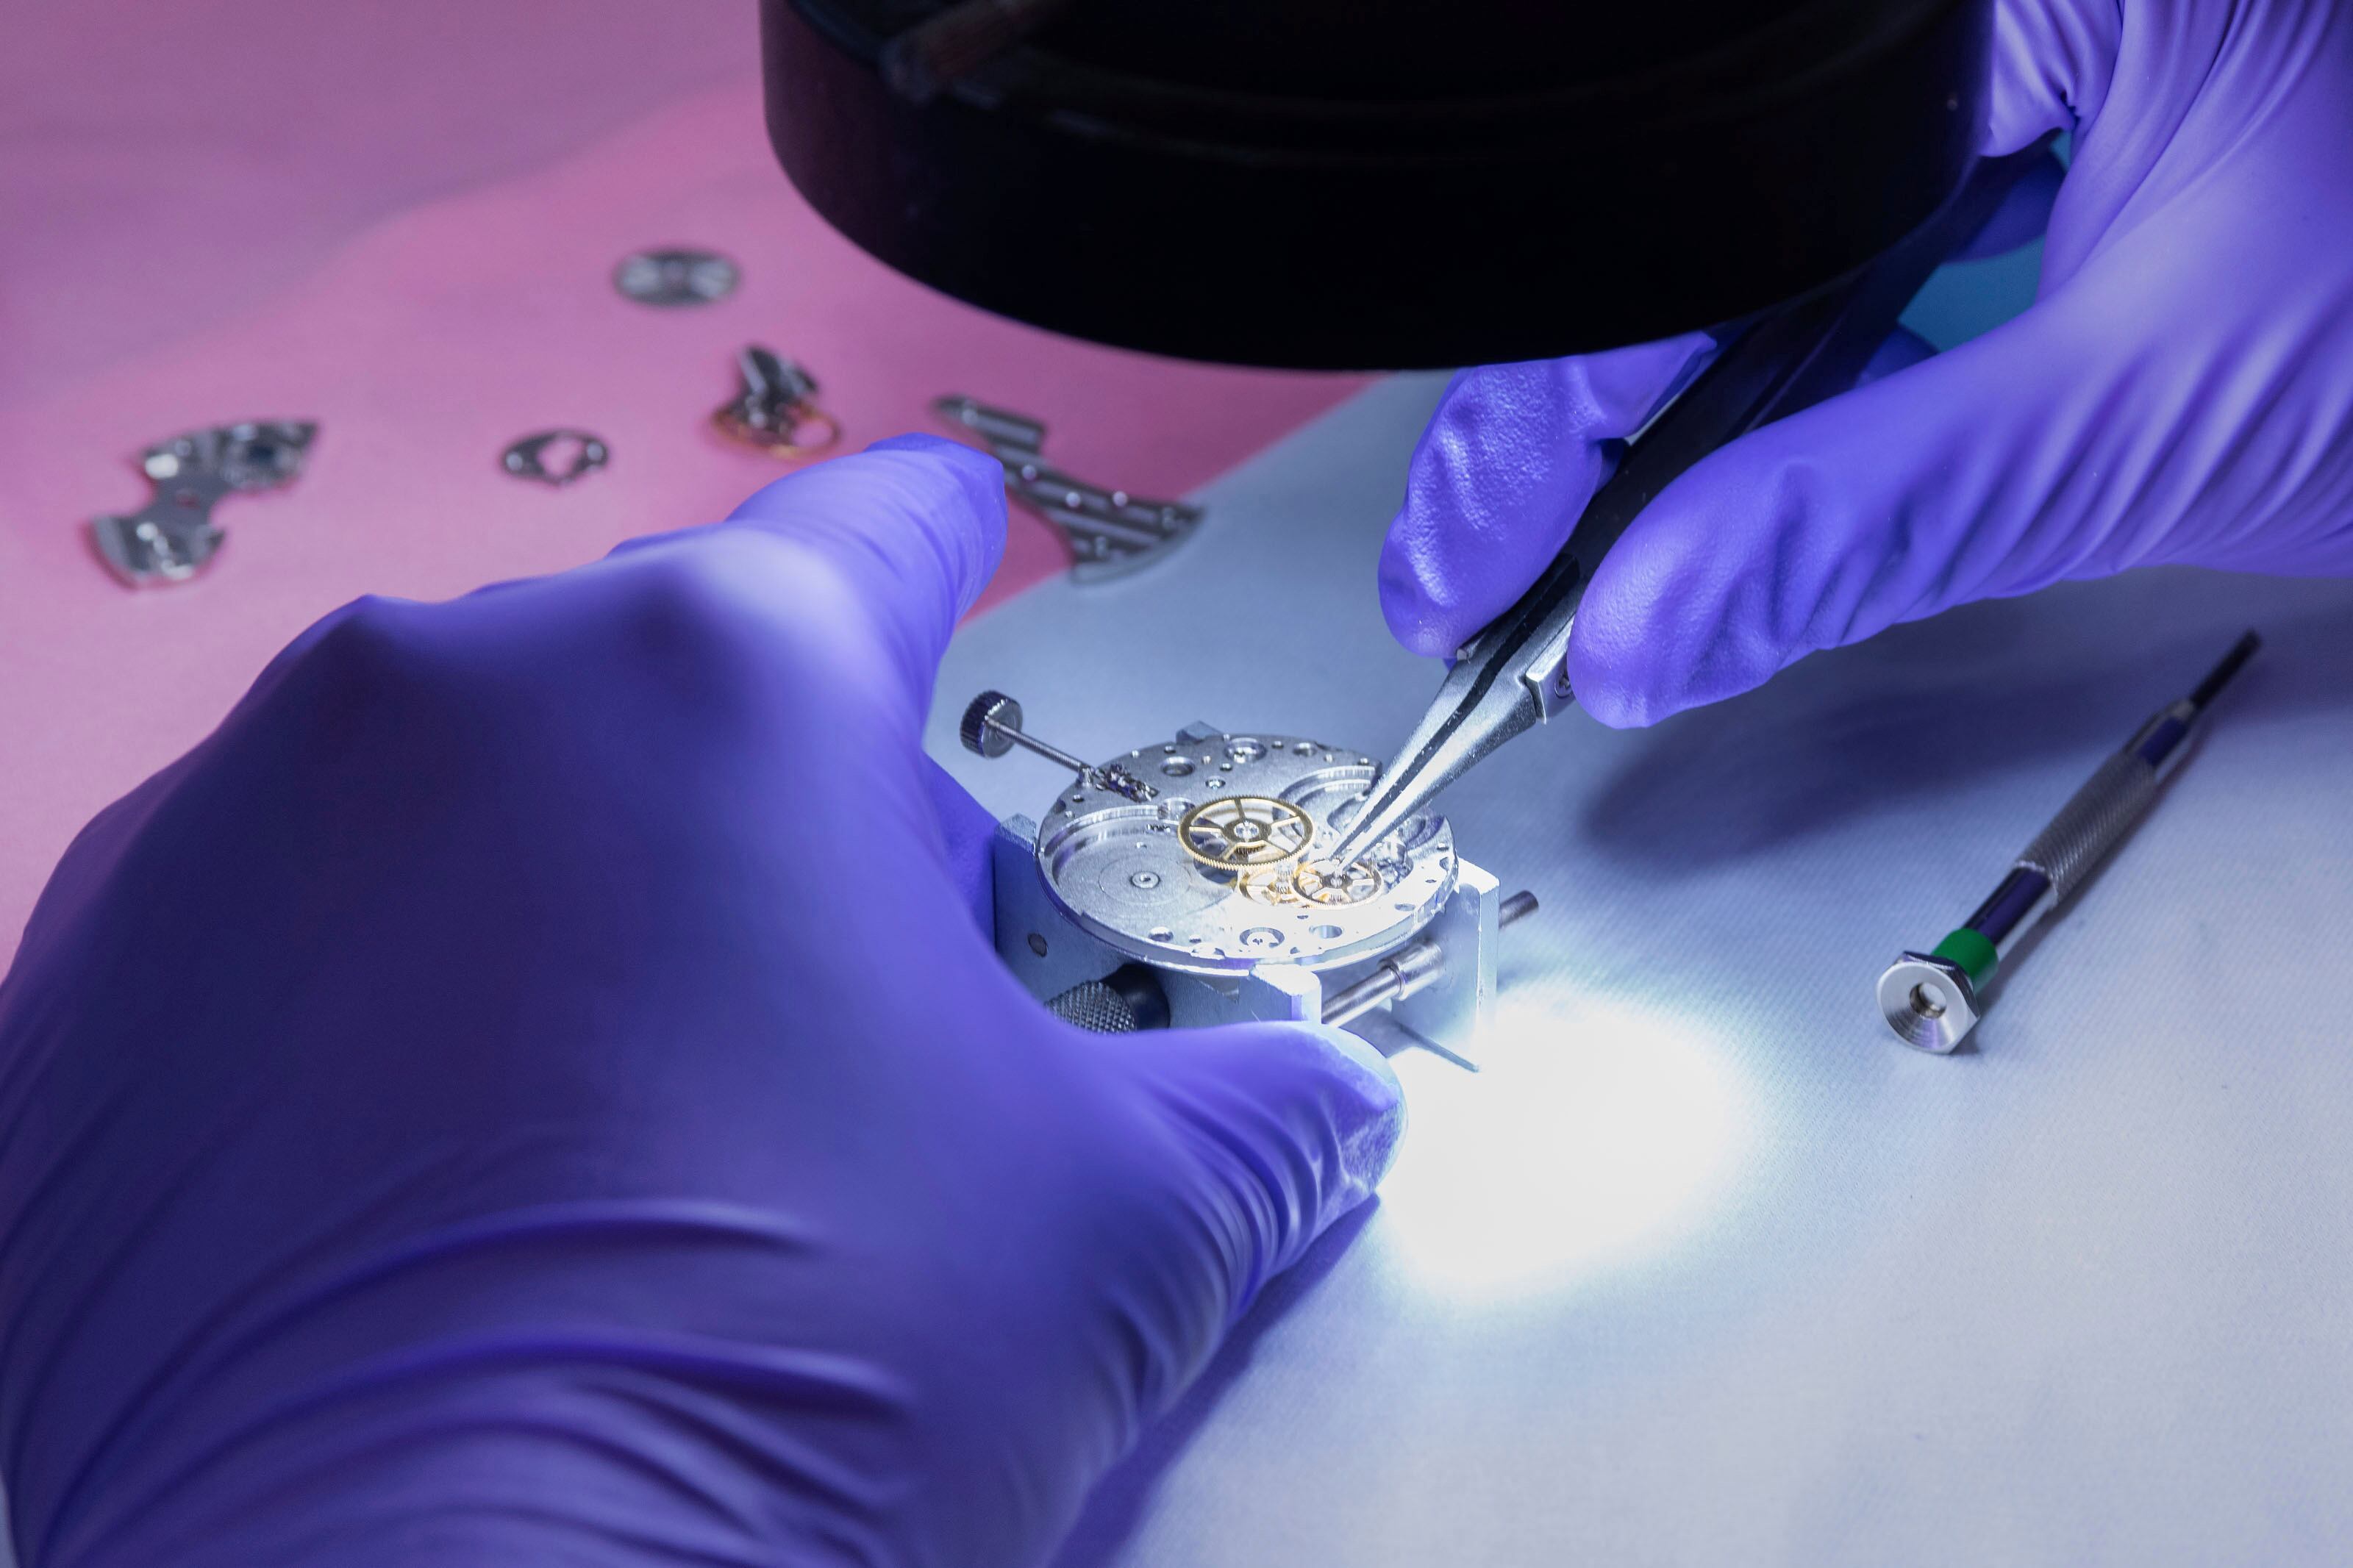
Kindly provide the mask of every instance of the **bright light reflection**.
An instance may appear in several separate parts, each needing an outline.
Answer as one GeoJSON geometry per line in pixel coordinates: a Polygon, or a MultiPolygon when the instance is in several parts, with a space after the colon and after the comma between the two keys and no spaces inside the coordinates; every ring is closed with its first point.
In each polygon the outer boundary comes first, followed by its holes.
{"type": "Polygon", "coordinates": [[[1658,1251],[1696,1223],[1722,1192],[1750,1136],[1747,1096],[1718,1044],[1693,1022],[1614,1000],[1525,996],[1500,1003],[1495,1030],[1475,1052],[1483,1069],[1473,1076],[1419,1051],[1393,1058],[1406,1087],[1410,1125],[1398,1161],[1380,1190],[1387,1244],[1419,1283],[1450,1295],[1484,1298],[1562,1285],[1572,1275],[1658,1251]]]}

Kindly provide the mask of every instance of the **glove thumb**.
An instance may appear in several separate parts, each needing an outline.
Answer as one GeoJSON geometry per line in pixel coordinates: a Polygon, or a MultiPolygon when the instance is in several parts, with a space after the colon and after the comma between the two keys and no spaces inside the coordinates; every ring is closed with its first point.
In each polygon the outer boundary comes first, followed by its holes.
{"type": "Polygon", "coordinates": [[[1131,1038],[1150,1052],[1142,1062],[1146,1086],[1172,1136],[1178,1198],[1188,1215],[1176,1277],[1162,1280],[1160,1293],[1177,1319],[1165,1324],[1170,1387],[1146,1393],[1145,1409],[1155,1408],[1191,1378],[1269,1281],[1294,1263],[1319,1236],[1368,1197],[1393,1161],[1406,1119],[1401,1089],[1387,1061],[1363,1042],[1341,1030],[1311,1025],[1263,1023],[1131,1038]]]}

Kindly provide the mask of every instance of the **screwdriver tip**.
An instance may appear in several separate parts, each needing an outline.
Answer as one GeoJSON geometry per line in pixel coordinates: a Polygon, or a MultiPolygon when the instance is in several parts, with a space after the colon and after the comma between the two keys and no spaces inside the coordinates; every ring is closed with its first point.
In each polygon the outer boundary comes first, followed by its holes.
{"type": "Polygon", "coordinates": [[[2257,631],[2251,629],[2242,635],[2231,648],[2193,690],[2189,699],[2192,708],[2203,710],[2240,671],[2263,644],[2257,631]]]}

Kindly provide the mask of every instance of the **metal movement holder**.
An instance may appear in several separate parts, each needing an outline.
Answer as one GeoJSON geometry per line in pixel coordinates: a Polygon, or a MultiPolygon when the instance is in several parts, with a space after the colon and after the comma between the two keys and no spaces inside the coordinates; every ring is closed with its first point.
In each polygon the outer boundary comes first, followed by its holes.
{"type": "Polygon", "coordinates": [[[2246,632],[2190,694],[2158,711],[2097,770],[2022,852],[1992,894],[1961,924],[1927,952],[1906,951],[1883,973],[1876,991],[1883,1017],[1904,1043],[1935,1054],[1949,1054],[1971,1033],[1986,1008],[1985,994],[2004,958],[2063,901],[2144,817],[2165,779],[2186,760],[2207,708],[2260,647],[2259,637],[2246,632]]]}
{"type": "MultiPolygon", "coordinates": [[[[959,741],[975,754],[999,758],[1018,745],[1072,772],[1080,788],[1054,803],[1047,834],[1027,815],[1002,819],[992,847],[996,941],[1000,956],[1027,988],[1066,1022],[1105,1034],[1259,1020],[1319,1021],[1334,1026],[1371,1024],[1380,1013],[1394,1030],[1473,1071],[1476,1066],[1461,1053],[1492,1016],[1497,932],[1538,907],[1531,892],[1503,898],[1495,877],[1453,854],[1442,824],[1426,828],[1419,852],[1442,856],[1451,881],[1431,889],[1435,902],[1399,920],[1387,911],[1409,910],[1406,885],[1332,918],[1377,909],[1398,934],[1350,947],[1337,924],[1318,927],[1335,945],[1329,951],[1271,950],[1256,963],[1221,951],[1214,960],[1173,945],[1164,954],[1117,928],[1115,910],[1074,911],[1050,883],[1050,865],[1086,852],[1061,847],[1079,839],[1067,824],[1103,806],[1121,823],[1145,823],[1164,792],[1137,776],[1138,759],[1154,758],[1186,784],[1207,783],[1194,764],[1198,755],[1228,750],[1254,762],[1253,748],[1314,745],[1287,738],[1239,736],[1200,723],[1179,730],[1173,742],[1132,752],[1129,763],[1090,763],[1023,731],[1020,705],[1000,693],[987,690],[970,703],[959,727],[959,741]]],[[[1303,785],[1300,797],[1317,805],[1353,798],[1370,774],[1354,757],[1319,750],[1319,758],[1337,756],[1339,786],[1303,785]]],[[[1128,879],[1143,889],[1158,874],[1138,868],[1128,879]]],[[[1148,831],[1124,826],[1108,837],[1148,831]]]]}

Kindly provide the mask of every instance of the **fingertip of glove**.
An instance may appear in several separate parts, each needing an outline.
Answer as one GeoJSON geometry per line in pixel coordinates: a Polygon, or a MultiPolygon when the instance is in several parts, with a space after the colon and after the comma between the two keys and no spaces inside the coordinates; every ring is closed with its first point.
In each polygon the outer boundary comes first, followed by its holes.
{"type": "Polygon", "coordinates": [[[1452,618],[1433,602],[1411,544],[1401,536],[1409,524],[1401,510],[1384,545],[1377,571],[1377,595],[1383,616],[1394,639],[1413,654],[1427,658],[1442,658],[1452,653],[1460,643],[1452,635],[1452,618]]]}
{"type": "Polygon", "coordinates": [[[949,476],[965,508],[964,517],[946,521],[971,525],[952,529],[955,552],[965,556],[955,574],[959,591],[956,616],[970,609],[1001,563],[1008,521],[1004,466],[993,457],[947,438],[922,433],[907,433],[872,443],[860,457],[874,456],[888,459],[914,458],[949,476]]]}
{"type": "Polygon", "coordinates": [[[1384,1109],[1403,1104],[1403,1089],[1388,1059],[1367,1042],[1345,1029],[1321,1025],[1301,1025],[1303,1030],[1319,1038],[1326,1048],[1336,1052],[1366,1078],[1368,1096],[1384,1109]]]}
{"type": "Polygon", "coordinates": [[[1269,1026],[1294,1040],[1334,1116],[1349,1177],[1368,1194],[1392,1164],[1404,1131],[1407,1111],[1402,1087],[1388,1059],[1367,1043],[1344,1029],[1316,1024],[1298,1023],[1269,1026]]]}
{"type": "Polygon", "coordinates": [[[925,563],[935,562],[954,603],[942,605],[954,619],[973,605],[996,570],[1004,546],[1006,509],[1002,465],[985,454],[938,437],[911,434],[878,441],[862,451],[818,463],[765,487],[737,507],[727,521],[831,544],[848,561],[872,555],[895,558],[902,583],[928,579],[925,563]]]}
{"type": "Polygon", "coordinates": [[[1593,720],[1610,729],[1644,728],[1674,710],[1661,707],[1654,695],[1657,667],[1666,656],[1666,638],[1649,632],[1640,623],[1650,618],[1637,614],[1630,632],[1624,627],[1629,616],[1614,612],[1599,582],[1580,607],[1567,652],[1568,679],[1577,704],[1593,720]]]}
{"type": "Polygon", "coordinates": [[[953,480],[961,500],[982,521],[1003,518],[1005,507],[1002,464],[987,455],[955,441],[926,434],[908,433],[874,442],[862,450],[808,466],[763,486],[733,510],[729,521],[775,521],[786,514],[793,504],[811,490],[866,474],[892,473],[904,477],[912,474],[919,483],[943,476],[953,480]]]}
{"type": "Polygon", "coordinates": [[[909,453],[941,461],[953,470],[976,510],[984,515],[1003,513],[1005,507],[1005,473],[1002,462],[988,454],[953,439],[924,433],[911,432],[878,440],[865,448],[865,453],[909,453]]]}

